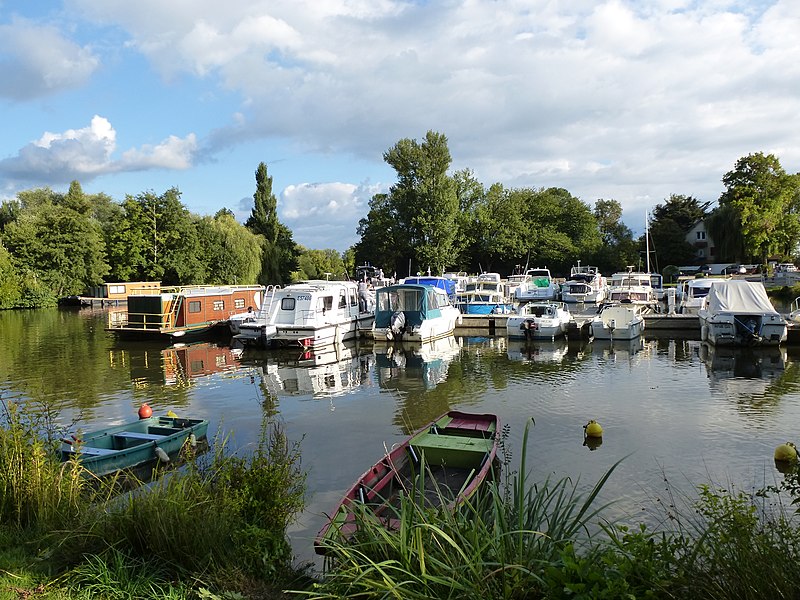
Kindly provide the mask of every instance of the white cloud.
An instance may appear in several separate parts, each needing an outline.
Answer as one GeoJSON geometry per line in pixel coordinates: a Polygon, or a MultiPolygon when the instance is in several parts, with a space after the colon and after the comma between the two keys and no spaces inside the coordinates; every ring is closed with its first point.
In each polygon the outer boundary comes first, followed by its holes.
{"type": "Polygon", "coordinates": [[[367,182],[360,185],[341,183],[312,184],[308,183],[287,186],[278,198],[278,212],[282,221],[293,231],[295,240],[312,248],[324,248],[331,247],[331,241],[335,240],[335,248],[343,250],[357,241],[356,228],[359,219],[366,215],[370,198],[380,191],[380,187],[367,182]]]}
{"type": "Polygon", "coordinates": [[[80,86],[86,82],[99,66],[99,58],[87,47],[82,47],[67,39],[55,27],[39,25],[23,19],[14,19],[8,24],[0,25],[0,96],[19,101],[40,97],[80,86]]]}
{"type": "Polygon", "coordinates": [[[95,115],[88,127],[68,130],[61,133],[46,132],[37,140],[20,149],[17,155],[0,161],[0,174],[20,182],[34,181],[38,186],[44,183],[64,183],[77,179],[85,182],[104,174],[153,169],[188,169],[192,164],[192,158],[197,146],[195,135],[190,133],[186,138],[170,137],[161,143],[153,146],[145,145],[138,149],[131,149],[124,152],[121,159],[114,159],[113,154],[116,149],[116,132],[109,121],[103,117],[95,115]]]}

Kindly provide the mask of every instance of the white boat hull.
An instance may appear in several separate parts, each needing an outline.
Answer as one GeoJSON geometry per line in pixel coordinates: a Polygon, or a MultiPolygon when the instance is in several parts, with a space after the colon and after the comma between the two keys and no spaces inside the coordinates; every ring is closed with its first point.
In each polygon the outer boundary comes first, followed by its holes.
{"type": "Polygon", "coordinates": [[[637,309],[629,306],[609,306],[593,319],[590,324],[592,335],[595,339],[604,340],[631,340],[641,336],[644,331],[645,325],[644,318],[637,309]]]}
{"type": "Polygon", "coordinates": [[[399,335],[394,333],[389,327],[372,329],[373,338],[377,341],[396,341],[400,340],[412,342],[425,343],[453,335],[457,323],[462,314],[455,307],[442,308],[441,316],[431,319],[424,319],[420,325],[409,330],[404,331],[399,335]]]}
{"type": "Polygon", "coordinates": [[[787,323],[780,315],[730,314],[719,314],[710,316],[707,311],[703,310],[698,313],[701,329],[701,340],[717,346],[776,346],[786,340],[787,334],[787,323]]]}

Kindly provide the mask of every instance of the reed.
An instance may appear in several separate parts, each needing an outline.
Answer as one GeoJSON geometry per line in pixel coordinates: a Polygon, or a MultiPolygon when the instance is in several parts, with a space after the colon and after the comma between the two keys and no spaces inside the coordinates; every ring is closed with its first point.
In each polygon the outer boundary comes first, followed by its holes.
{"type": "Polygon", "coordinates": [[[40,435],[36,414],[14,402],[2,401],[2,414],[0,418],[0,522],[23,529],[44,530],[64,526],[80,516],[90,501],[91,491],[85,478],[81,476],[81,469],[75,461],[61,463],[57,455],[55,443],[40,435]]]}

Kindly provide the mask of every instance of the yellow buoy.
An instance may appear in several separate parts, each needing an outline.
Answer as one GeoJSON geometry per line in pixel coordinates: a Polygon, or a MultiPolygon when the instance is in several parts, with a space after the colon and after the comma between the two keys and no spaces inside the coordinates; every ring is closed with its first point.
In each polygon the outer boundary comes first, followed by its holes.
{"type": "Polygon", "coordinates": [[[603,431],[601,425],[594,420],[590,420],[584,427],[585,437],[593,437],[597,438],[602,437],[603,431]]]}
{"type": "Polygon", "coordinates": [[[796,462],[798,458],[797,450],[794,444],[790,442],[778,445],[774,452],[774,460],[781,462],[796,462]]]}
{"type": "Polygon", "coordinates": [[[171,410],[169,410],[166,415],[167,417],[172,418],[178,418],[178,415],[171,410]]]}

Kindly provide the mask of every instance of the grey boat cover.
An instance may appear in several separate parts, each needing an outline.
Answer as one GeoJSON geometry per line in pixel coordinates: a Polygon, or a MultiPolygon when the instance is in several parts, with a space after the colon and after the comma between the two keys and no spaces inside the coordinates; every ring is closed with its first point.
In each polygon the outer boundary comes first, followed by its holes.
{"type": "Polygon", "coordinates": [[[711,315],[722,313],[773,314],[778,314],[769,299],[762,283],[743,280],[726,280],[722,281],[716,281],[711,285],[706,302],[707,311],[711,315]]]}

